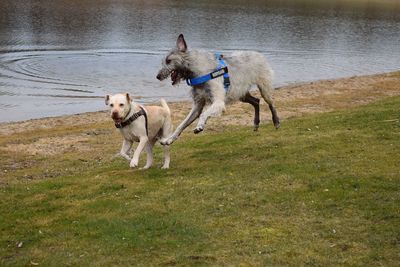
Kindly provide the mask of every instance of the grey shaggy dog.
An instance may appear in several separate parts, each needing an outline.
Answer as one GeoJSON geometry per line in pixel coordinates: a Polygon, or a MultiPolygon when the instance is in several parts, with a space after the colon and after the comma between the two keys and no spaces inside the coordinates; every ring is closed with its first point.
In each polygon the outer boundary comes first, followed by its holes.
{"type": "MultiPolygon", "coordinates": [[[[272,120],[276,129],[278,129],[280,125],[279,119],[270,94],[272,87],[271,83],[272,77],[272,71],[265,58],[262,54],[254,51],[237,51],[228,56],[222,55],[228,67],[230,79],[230,83],[229,90],[225,90],[222,76],[211,80],[205,83],[192,87],[193,106],[191,111],[171,136],[161,142],[165,145],[170,145],[177,139],[184,129],[188,127],[193,121],[199,118],[198,124],[194,130],[195,135],[203,130],[209,117],[218,116],[225,110],[225,105],[233,102],[240,101],[248,103],[253,106],[255,111],[254,120],[254,130],[257,130],[259,125],[259,99],[252,96],[249,92],[252,87],[256,86],[259,90],[263,99],[267,102],[272,115],[272,120]]],[[[215,70],[218,65],[218,61],[215,57],[214,53],[198,50],[189,50],[182,34],[177,38],[176,47],[162,60],[162,66],[156,78],[161,81],[171,76],[172,86],[183,80],[198,77],[209,73],[215,70]]]]}

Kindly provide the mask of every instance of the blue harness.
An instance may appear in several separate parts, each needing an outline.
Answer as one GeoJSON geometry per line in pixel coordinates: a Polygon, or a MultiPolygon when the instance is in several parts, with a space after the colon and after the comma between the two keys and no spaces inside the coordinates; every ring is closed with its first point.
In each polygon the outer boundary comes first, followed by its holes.
{"type": "Polygon", "coordinates": [[[187,84],[190,86],[196,86],[207,82],[218,77],[223,76],[224,78],[224,87],[227,92],[229,90],[230,82],[228,70],[228,68],[224,60],[222,55],[218,53],[215,53],[215,57],[218,61],[218,65],[216,69],[212,72],[208,74],[194,78],[190,79],[186,79],[187,84]]]}

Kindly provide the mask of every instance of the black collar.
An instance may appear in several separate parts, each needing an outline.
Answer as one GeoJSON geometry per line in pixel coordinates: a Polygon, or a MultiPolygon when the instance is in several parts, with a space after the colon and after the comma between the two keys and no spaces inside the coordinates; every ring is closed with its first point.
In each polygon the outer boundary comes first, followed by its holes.
{"type": "MultiPolygon", "coordinates": [[[[119,123],[115,123],[115,127],[118,128],[123,128],[128,125],[129,125],[138,118],[143,115],[146,117],[146,122],[147,120],[147,115],[143,108],[141,107],[140,106],[140,111],[136,112],[137,113],[132,114],[132,116],[128,118],[128,119],[124,121],[119,123]]],[[[146,131],[147,129],[147,124],[146,126],[146,131]]]]}

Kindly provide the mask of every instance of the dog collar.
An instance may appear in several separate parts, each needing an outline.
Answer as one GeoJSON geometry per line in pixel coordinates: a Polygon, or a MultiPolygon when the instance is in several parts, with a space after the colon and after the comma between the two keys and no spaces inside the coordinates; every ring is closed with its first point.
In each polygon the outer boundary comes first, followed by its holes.
{"type": "Polygon", "coordinates": [[[218,77],[223,76],[224,78],[224,87],[227,92],[228,90],[230,85],[230,81],[229,77],[228,68],[224,60],[223,59],[223,55],[216,52],[215,57],[218,61],[218,65],[216,69],[212,72],[208,74],[194,78],[190,79],[186,79],[187,84],[190,86],[196,86],[202,84],[218,77]]]}
{"type": "Polygon", "coordinates": [[[148,136],[148,128],[147,115],[144,109],[140,105],[140,111],[136,112],[137,113],[132,114],[132,116],[128,118],[128,119],[124,121],[119,123],[115,123],[115,127],[118,128],[123,128],[128,125],[129,125],[138,118],[143,115],[145,117],[145,121],[146,133],[148,136]]]}

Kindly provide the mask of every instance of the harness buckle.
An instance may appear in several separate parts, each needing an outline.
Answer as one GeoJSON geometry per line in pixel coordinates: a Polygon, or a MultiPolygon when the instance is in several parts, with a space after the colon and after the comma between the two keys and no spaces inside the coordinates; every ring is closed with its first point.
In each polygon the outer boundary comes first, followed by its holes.
{"type": "Polygon", "coordinates": [[[225,77],[227,76],[224,76],[224,86],[226,90],[229,88],[230,84],[230,80],[229,76],[225,77]]]}
{"type": "Polygon", "coordinates": [[[214,71],[211,73],[210,74],[212,78],[213,79],[221,76],[227,73],[228,73],[228,69],[227,67],[223,67],[223,68],[218,69],[214,71]]]}

